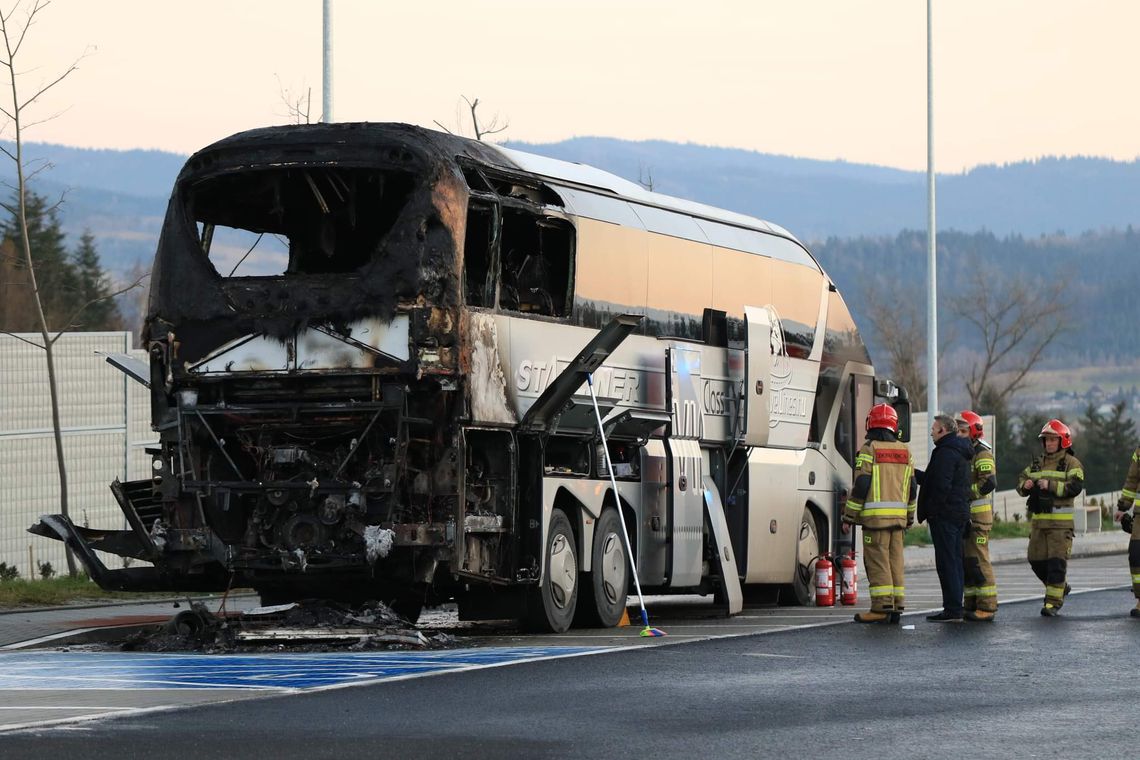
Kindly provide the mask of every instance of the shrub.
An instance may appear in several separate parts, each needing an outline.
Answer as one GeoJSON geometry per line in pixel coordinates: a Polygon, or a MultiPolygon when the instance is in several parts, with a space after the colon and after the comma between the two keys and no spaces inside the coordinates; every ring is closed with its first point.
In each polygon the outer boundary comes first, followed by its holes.
{"type": "Polygon", "coordinates": [[[53,578],[57,574],[51,563],[47,561],[39,561],[37,564],[38,572],[41,579],[46,580],[53,578]]]}
{"type": "Polygon", "coordinates": [[[14,566],[10,566],[5,562],[0,562],[0,581],[9,581],[18,579],[20,575],[18,568],[14,566]]]}

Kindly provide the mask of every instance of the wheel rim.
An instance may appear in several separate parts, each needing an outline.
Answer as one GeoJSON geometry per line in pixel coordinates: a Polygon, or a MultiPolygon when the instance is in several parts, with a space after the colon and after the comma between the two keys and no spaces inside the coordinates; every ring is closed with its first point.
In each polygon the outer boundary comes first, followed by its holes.
{"type": "Polygon", "coordinates": [[[626,560],[623,547],[619,536],[615,533],[609,533],[604,537],[601,555],[601,564],[602,586],[606,599],[610,605],[619,603],[624,592],[626,573],[626,560]]]}
{"type": "Polygon", "coordinates": [[[573,595],[577,577],[577,563],[565,534],[557,534],[551,542],[549,568],[549,585],[552,600],[558,608],[565,609],[573,595]]]}

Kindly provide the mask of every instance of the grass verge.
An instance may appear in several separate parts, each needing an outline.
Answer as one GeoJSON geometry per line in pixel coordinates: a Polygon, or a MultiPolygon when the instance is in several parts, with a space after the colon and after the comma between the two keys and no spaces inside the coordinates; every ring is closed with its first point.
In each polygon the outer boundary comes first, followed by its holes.
{"type": "Polygon", "coordinates": [[[105,591],[84,575],[73,578],[67,576],[48,579],[25,580],[20,578],[0,581],[0,609],[9,608],[51,606],[84,601],[125,600],[137,600],[160,595],[105,591]]]}
{"type": "MultiPolygon", "coordinates": [[[[999,521],[994,524],[989,535],[992,539],[1008,538],[1026,538],[1030,536],[1031,525],[1024,521],[1017,522],[999,521]]],[[[906,533],[904,540],[904,546],[928,546],[933,543],[926,525],[911,527],[906,533]]]]}

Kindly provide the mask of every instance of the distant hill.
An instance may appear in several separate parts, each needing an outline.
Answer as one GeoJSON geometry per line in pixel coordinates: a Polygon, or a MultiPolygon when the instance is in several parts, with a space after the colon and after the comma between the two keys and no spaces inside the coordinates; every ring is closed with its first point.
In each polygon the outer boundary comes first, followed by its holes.
{"type": "MultiPolygon", "coordinates": [[[[654,141],[635,142],[610,138],[582,137],[551,144],[506,143],[510,147],[593,165],[635,181],[652,177],[654,190],[769,219],[787,228],[809,243],[834,237],[893,236],[903,229],[924,229],[926,216],[925,174],[877,166],[772,155],[743,150],[654,141]]],[[[965,173],[938,177],[938,228],[1032,237],[1064,231],[1070,234],[1140,225],[1140,162],[1119,162],[1094,158],[1046,158],[1031,162],[980,167],[965,173]]],[[[25,145],[27,155],[48,160],[54,167],[36,178],[36,189],[53,197],[67,191],[61,215],[68,238],[75,241],[85,228],[96,235],[105,264],[114,271],[123,271],[138,261],[150,261],[173,181],[186,156],[160,151],[89,150],[48,144],[25,145]]],[[[11,181],[11,165],[0,161],[0,180],[11,181]]]]}
{"type": "MultiPolygon", "coordinates": [[[[590,164],[636,181],[652,176],[653,190],[772,220],[805,240],[866,235],[893,235],[903,229],[923,229],[926,225],[926,173],[844,162],[796,158],[732,149],[654,141],[634,142],[609,138],[583,137],[550,144],[506,143],[510,147],[560,159],[590,164]]],[[[1140,224],[1140,161],[1122,162],[1096,158],[1048,158],[999,166],[981,166],[963,174],[939,175],[937,183],[937,216],[939,228],[1032,236],[1060,232],[1074,233],[1140,224]]]]}

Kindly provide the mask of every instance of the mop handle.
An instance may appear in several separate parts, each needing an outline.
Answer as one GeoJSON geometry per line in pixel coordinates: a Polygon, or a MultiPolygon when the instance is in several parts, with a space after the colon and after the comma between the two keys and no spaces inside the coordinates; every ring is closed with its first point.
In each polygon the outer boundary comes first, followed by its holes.
{"type": "Polygon", "coordinates": [[[602,444],[603,452],[619,515],[619,521],[628,554],[643,619],[648,627],[646,610],[637,572],[636,564],[622,512],[621,503],[606,440],[601,416],[592,385],[592,373],[587,373],[587,384],[595,413],[602,444]]]}

